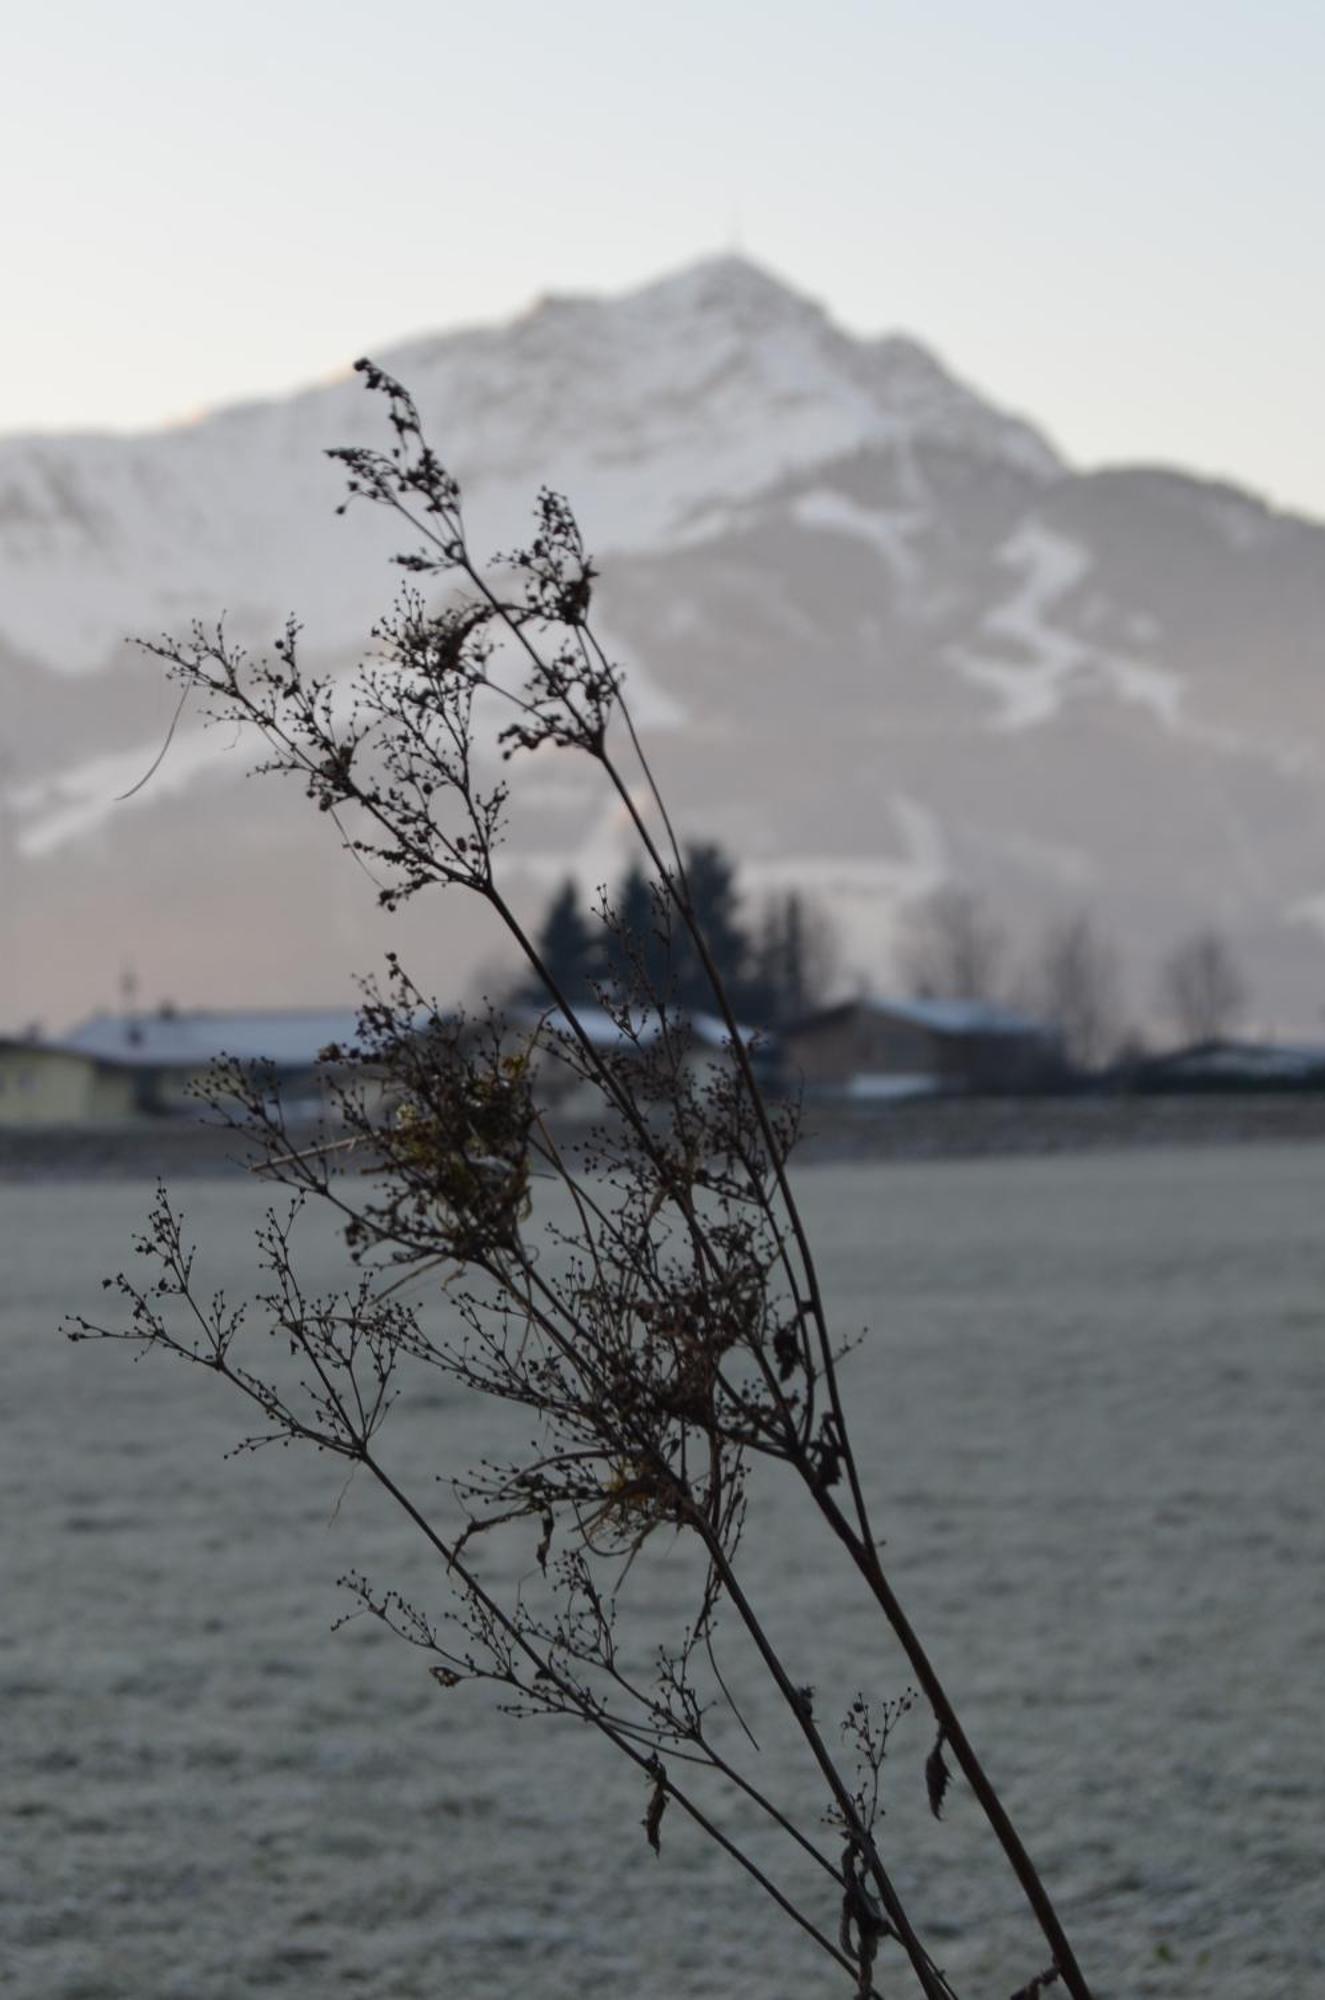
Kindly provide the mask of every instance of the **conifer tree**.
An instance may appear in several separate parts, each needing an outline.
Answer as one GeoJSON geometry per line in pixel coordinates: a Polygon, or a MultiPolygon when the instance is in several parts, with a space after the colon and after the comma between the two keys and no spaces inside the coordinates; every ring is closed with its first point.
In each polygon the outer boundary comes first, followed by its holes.
{"type": "Polygon", "coordinates": [[[763,910],[757,954],[757,985],[764,1018],[777,1027],[806,1012],[811,1003],[804,901],[799,891],[793,890],[769,899],[763,910]]]}
{"type": "Polygon", "coordinates": [[[638,861],[632,864],[609,899],[616,927],[609,941],[607,972],[617,987],[630,989],[642,981],[664,1000],[674,1000],[671,937],[666,910],[658,905],[648,876],[638,861]]]}
{"type": "Polygon", "coordinates": [[[536,940],[538,954],[556,986],[570,998],[583,998],[598,968],[595,963],[596,945],[594,933],[580,905],[578,890],[573,878],[567,877],[546,912],[536,940]]]}
{"type": "MultiPolygon", "coordinates": [[[[698,927],[703,935],[714,964],[739,1013],[747,1012],[757,997],[751,943],[741,923],[735,864],[716,842],[690,843],[685,852],[686,875],[698,927]]],[[[676,988],[680,1006],[699,1011],[712,1008],[712,984],[692,940],[686,939],[686,949],[678,953],[676,988]]]]}

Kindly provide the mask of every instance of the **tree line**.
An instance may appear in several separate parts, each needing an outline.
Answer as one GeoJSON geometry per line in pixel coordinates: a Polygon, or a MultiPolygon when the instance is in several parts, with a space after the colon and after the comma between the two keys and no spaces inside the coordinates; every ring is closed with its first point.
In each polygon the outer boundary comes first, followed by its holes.
{"type": "MultiPolygon", "coordinates": [[[[1125,1007],[1119,951],[1088,911],[1069,912],[1050,920],[1030,954],[1018,958],[1007,930],[969,888],[951,884],[916,905],[903,927],[895,960],[899,988],[911,998],[957,998],[1011,1006],[1057,1027],[1070,1060],[1084,1069],[1098,1068],[1139,1042],[1125,1007]]],[[[832,925],[821,905],[798,889],[779,890],[748,914],[733,857],[716,842],[692,842],[684,849],[684,864],[700,929],[741,1019],[757,1027],[782,1028],[827,1002],[839,958],[832,925]]],[[[577,1005],[603,990],[621,991],[644,981],[680,1011],[705,1011],[711,989],[692,937],[674,932],[667,899],[641,866],[631,865],[616,884],[587,902],[571,877],[553,895],[536,934],[536,949],[554,985],[577,1005]]],[[[1204,926],[1177,942],[1160,967],[1156,996],[1159,1009],[1186,1043],[1218,1040],[1233,1031],[1246,1012],[1250,989],[1231,947],[1216,929],[1204,926]]],[[[535,989],[528,981],[515,997],[532,1003],[535,989]]]]}
{"type": "MultiPolygon", "coordinates": [[[[824,1002],[835,967],[832,929],[820,907],[798,889],[770,894],[750,917],[746,912],[734,859],[716,842],[690,842],[683,850],[684,869],[698,927],[739,1018],[760,1027],[781,1027],[824,1002]]],[[[625,992],[640,988],[657,993],[680,1012],[705,1012],[713,1008],[712,985],[690,932],[674,925],[669,900],[640,864],[632,864],[615,885],[586,904],[575,881],[568,877],[553,896],[536,933],[536,950],[553,986],[578,1005],[602,991],[625,992]]],[[[516,996],[526,1002],[545,999],[545,991],[526,981],[516,996]]]]}
{"type": "MultiPolygon", "coordinates": [[[[953,996],[1017,1006],[1059,1028],[1069,1058],[1082,1068],[1097,1068],[1140,1040],[1126,1013],[1119,953],[1113,941],[1088,911],[1071,912],[1051,919],[1027,962],[1016,963],[1007,931],[969,889],[954,885],[935,892],[915,909],[903,935],[898,967],[907,991],[915,997],[953,996]]],[[[1176,942],[1159,967],[1156,997],[1159,1009],[1184,1042],[1196,1044],[1226,1038],[1245,1016],[1250,996],[1248,983],[1228,941],[1214,927],[1201,927],[1176,942]]]]}

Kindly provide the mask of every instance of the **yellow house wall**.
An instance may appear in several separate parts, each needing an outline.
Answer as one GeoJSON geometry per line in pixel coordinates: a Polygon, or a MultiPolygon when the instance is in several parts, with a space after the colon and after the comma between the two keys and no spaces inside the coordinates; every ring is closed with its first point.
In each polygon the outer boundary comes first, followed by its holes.
{"type": "Polygon", "coordinates": [[[0,1046],[0,1126],[17,1127],[91,1124],[127,1120],[138,1114],[135,1079],[131,1072],[107,1068],[74,1053],[24,1045],[0,1046]]]}

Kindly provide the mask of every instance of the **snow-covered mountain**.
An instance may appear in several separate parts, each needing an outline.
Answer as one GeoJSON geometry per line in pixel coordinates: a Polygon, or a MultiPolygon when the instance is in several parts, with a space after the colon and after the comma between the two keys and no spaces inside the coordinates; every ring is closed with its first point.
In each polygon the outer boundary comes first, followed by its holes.
{"type": "MultiPolygon", "coordinates": [[[[1155,469],[1074,471],[1032,425],[979,398],[910,338],[853,339],[804,298],[745,261],[723,257],[617,299],[549,298],[512,324],[421,339],[377,358],[407,382],[464,490],[476,545],[511,545],[542,482],[568,492],[601,566],[605,630],[628,669],[683,825],[728,840],[753,883],[808,882],[837,907],[851,964],[884,978],[898,911],[944,879],[969,880],[1026,936],[1047,913],[1089,907],[1128,949],[1142,1013],[1155,958],[1184,930],[1214,922],[1238,942],[1264,1018],[1312,1024],[1325,996],[1325,531],[1230,488],[1155,469]]],[[[4,686],[0,1023],[37,1011],[57,1019],[111,995],[122,964],[135,964],[148,991],[190,1002],[336,998],[381,940],[365,884],[334,850],[325,824],[271,783],[239,784],[248,755],[185,725],[151,786],[117,805],[157,751],[171,703],[157,673],[123,639],[221,615],[238,636],[261,644],[293,609],[329,664],[350,660],[394,588],[387,526],[363,510],[338,519],[339,477],[326,446],[381,439],[381,406],[351,378],[145,436],[0,440],[0,685],[4,686]]],[[[594,882],[616,871],[618,830],[570,774],[541,784],[537,838],[524,851],[529,896],[568,863],[594,882]]],[[[485,946],[435,908],[405,926],[452,991],[485,946]]]]}

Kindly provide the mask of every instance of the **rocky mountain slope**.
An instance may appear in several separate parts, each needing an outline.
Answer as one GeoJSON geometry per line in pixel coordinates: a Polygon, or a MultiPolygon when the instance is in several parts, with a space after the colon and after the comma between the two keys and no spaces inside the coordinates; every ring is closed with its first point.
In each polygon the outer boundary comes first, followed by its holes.
{"type": "MultiPolygon", "coordinates": [[[[911,339],[853,339],[810,302],[743,260],[715,259],[616,300],[550,298],[508,326],[440,335],[377,357],[408,382],[464,489],[476,545],[510,546],[541,482],[568,492],[602,568],[601,609],[685,828],[725,839],[742,855],[751,887],[802,881],[835,907],[850,968],[885,981],[897,919],[913,899],[948,879],[970,882],[1027,942],[1048,914],[1088,907],[1126,950],[1136,1012],[1152,1007],[1155,961],[1184,930],[1213,922],[1238,945],[1263,1022],[1311,1028],[1325,997],[1325,530],[1230,488],[1151,468],[1076,471],[1033,426],[974,395],[911,339]]],[[[0,1025],[37,1012],[57,1021],[112,996],[122,966],[135,965],[146,993],[190,1003],[338,999],[387,937],[366,885],[301,801],[271,783],[241,783],[249,753],[187,723],[150,786],[116,805],[158,749],[172,703],[157,674],[123,639],[225,614],[234,634],[261,644],[292,609],[306,621],[306,645],[332,664],[349,663],[394,588],[384,525],[364,512],[337,519],[338,475],[324,447],[380,438],[381,406],[349,379],[146,436],[0,439],[0,867],[0,1025]]],[[[595,882],[617,871],[619,828],[570,770],[544,782],[519,857],[531,903],[564,865],[595,882]]],[[[431,907],[394,923],[447,992],[462,986],[489,946],[453,911],[431,907]]]]}

